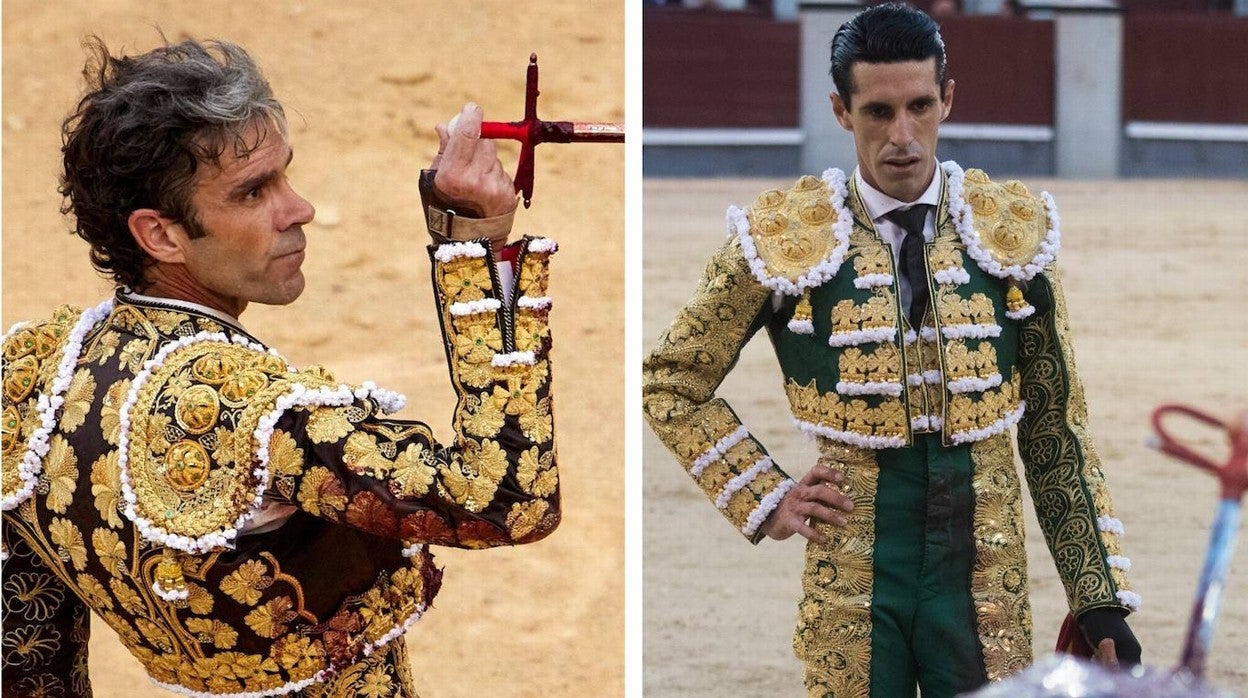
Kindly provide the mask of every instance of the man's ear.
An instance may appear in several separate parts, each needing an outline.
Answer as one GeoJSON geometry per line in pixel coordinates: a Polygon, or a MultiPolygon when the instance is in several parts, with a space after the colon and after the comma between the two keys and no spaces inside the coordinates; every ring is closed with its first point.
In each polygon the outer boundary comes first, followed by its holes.
{"type": "Polygon", "coordinates": [[[139,246],[154,260],[161,263],[183,263],[185,259],[182,246],[188,239],[183,227],[154,209],[144,208],[134,210],[128,218],[128,225],[131,235],[139,246]]]}
{"type": "Polygon", "coordinates": [[[852,119],[848,108],[844,101],[838,93],[833,92],[829,95],[831,100],[835,117],[839,124],[847,131],[853,131],[852,119]]]}
{"type": "Polygon", "coordinates": [[[941,121],[945,121],[951,112],[955,84],[954,80],[951,78],[946,80],[942,96],[942,112],[941,121]]]}

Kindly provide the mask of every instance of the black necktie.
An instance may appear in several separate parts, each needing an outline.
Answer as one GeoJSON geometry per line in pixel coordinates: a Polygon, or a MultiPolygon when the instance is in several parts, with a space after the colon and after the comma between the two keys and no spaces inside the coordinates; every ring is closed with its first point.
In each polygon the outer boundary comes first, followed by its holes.
{"type": "Polygon", "coordinates": [[[911,289],[911,299],[909,318],[912,328],[916,330],[921,327],[922,318],[930,299],[924,256],[924,239],[923,232],[926,215],[931,205],[917,204],[905,209],[897,209],[888,213],[883,216],[906,231],[900,250],[900,267],[911,289]]]}

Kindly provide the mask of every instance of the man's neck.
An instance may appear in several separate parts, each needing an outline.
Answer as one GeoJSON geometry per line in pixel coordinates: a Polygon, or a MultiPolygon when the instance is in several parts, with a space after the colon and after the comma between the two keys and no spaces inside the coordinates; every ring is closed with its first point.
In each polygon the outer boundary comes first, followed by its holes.
{"type": "Polygon", "coordinates": [[[183,264],[157,264],[146,269],[146,279],[148,283],[142,291],[144,295],[185,301],[213,309],[235,319],[239,318],[247,306],[247,302],[222,296],[207,289],[195,281],[183,264]]]}

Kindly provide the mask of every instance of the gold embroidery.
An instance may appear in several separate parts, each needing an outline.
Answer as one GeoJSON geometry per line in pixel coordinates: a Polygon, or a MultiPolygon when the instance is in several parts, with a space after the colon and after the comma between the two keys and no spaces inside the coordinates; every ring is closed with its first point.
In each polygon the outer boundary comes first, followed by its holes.
{"type": "Polygon", "coordinates": [[[798,180],[793,188],[786,193],[773,191],[765,192],[746,213],[759,259],[765,262],[768,274],[787,278],[794,281],[827,256],[838,242],[833,234],[834,212],[830,204],[830,193],[825,182],[815,177],[805,176],[798,180]]]}
{"type": "Polygon", "coordinates": [[[1120,604],[1115,593],[1122,575],[1113,575],[1104,558],[1108,550],[1109,534],[1097,534],[1096,521],[1098,514],[1112,512],[1100,473],[1100,461],[1088,434],[1086,403],[1072,354],[1070,332],[1060,277],[1052,268],[1032,282],[1048,281],[1053,307],[1049,312],[1037,313],[1023,323],[1019,339],[1020,366],[1024,376],[1022,396],[1028,404],[1027,414],[1019,425],[1019,450],[1024,460],[1028,484],[1042,528],[1063,582],[1070,607],[1077,614],[1092,605],[1120,604]]]}
{"type": "Polygon", "coordinates": [[[855,252],[853,261],[855,273],[859,278],[875,274],[892,275],[892,263],[891,256],[887,248],[882,245],[876,244],[852,248],[855,252]]]}
{"type": "Polygon", "coordinates": [[[873,550],[875,542],[875,496],[879,469],[874,451],[838,444],[822,438],[817,440],[820,451],[819,464],[844,473],[845,479],[839,489],[854,502],[854,509],[847,517],[847,526],[837,527],[821,523],[817,527],[829,539],[827,544],[808,543],[802,584],[803,591],[793,643],[796,654],[807,663],[806,685],[812,695],[820,695],[821,690],[835,696],[865,696],[869,694],[871,653],[870,640],[872,624],[870,605],[873,588],[873,550]]]}
{"type": "Polygon", "coordinates": [[[221,402],[231,407],[241,407],[245,406],[268,385],[269,378],[262,370],[253,368],[233,373],[221,387],[219,393],[221,402]]]}
{"type": "Polygon", "coordinates": [[[199,488],[209,476],[211,464],[207,451],[196,441],[182,440],[175,444],[166,452],[164,460],[165,471],[164,476],[169,485],[180,492],[193,492],[199,488]]]}
{"type": "Polygon", "coordinates": [[[550,506],[543,498],[524,502],[517,502],[512,505],[506,520],[508,530],[513,540],[520,540],[533,531],[538,525],[550,506]]]}
{"type": "Polygon", "coordinates": [[[48,527],[49,535],[53,544],[57,547],[56,551],[59,558],[64,562],[71,562],[76,570],[80,571],[85,568],[86,560],[86,547],[82,534],[76,525],[68,519],[55,517],[48,527]]]}
{"type": "Polygon", "coordinates": [[[1001,184],[992,183],[981,170],[966,170],[967,200],[974,212],[973,221],[984,247],[998,263],[1004,266],[1027,264],[1036,256],[1047,232],[1047,217],[1041,214],[1042,204],[1020,181],[1011,180],[1001,184]]]}
{"type": "Polygon", "coordinates": [[[946,269],[963,268],[962,245],[955,236],[938,235],[928,251],[928,259],[929,265],[933,272],[946,269]]]}
{"type": "Polygon", "coordinates": [[[984,378],[998,371],[998,359],[995,347],[989,342],[978,342],[975,349],[971,349],[966,341],[956,339],[947,341],[945,346],[946,376],[948,380],[971,377],[977,377],[984,378]]]}
{"type": "Polygon", "coordinates": [[[253,606],[257,604],[261,596],[261,590],[272,584],[273,578],[267,575],[268,570],[263,562],[256,560],[248,560],[222,579],[220,586],[221,591],[240,603],[253,606]]]}
{"type": "Polygon", "coordinates": [[[61,414],[59,426],[62,433],[69,434],[78,429],[85,421],[86,415],[94,401],[95,381],[92,375],[85,369],[80,369],[75,373],[72,381],[64,396],[64,403],[61,414]]]}
{"type": "Polygon", "coordinates": [[[972,486],[975,497],[973,529],[976,552],[971,584],[987,678],[993,682],[1023,670],[1032,660],[1032,626],[1027,591],[1027,574],[1021,494],[1008,436],[1003,433],[971,444],[971,456],[974,467],[972,486]]]}
{"type": "Polygon", "coordinates": [[[95,506],[105,523],[114,528],[122,528],[122,521],[120,515],[121,506],[120,487],[120,472],[118,466],[118,451],[110,450],[104,455],[97,459],[92,465],[90,480],[92,484],[91,490],[95,506]]]}
{"type": "Polygon", "coordinates": [[[852,382],[884,382],[895,383],[901,380],[901,357],[895,344],[889,343],[882,343],[874,350],[868,353],[857,347],[848,347],[841,354],[838,360],[840,380],[852,382]]]}
{"type": "Polygon", "coordinates": [[[14,361],[6,362],[4,380],[4,395],[10,403],[16,403],[26,399],[34,389],[37,377],[39,365],[34,356],[26,355],[14,361]]]}
{"type": "Polygon", "coordinates": [[[77,465],[77,457],[71,444],[61,434],[54,434],[50,441],[48,452],[44,458],[44,470],[40,475],[40,481],[47,483],[48,492],[46,501],[49,509],[57,513],[64,513],[71,502],[76,489],[79,472],[77,465]]]}
{"type": "Polygon", "coordinates": [[[206,385],[194,385],[183,390],[177,399],[175,410],[175,417],[179,426],[191,434],[202,434],[212,429],[216,424],[220,408],[216,391],[206,385]]]}
{"type": "Polygon", "coordinates": [[[108,529],[98,528],[92,532],[92,542],[93,548],[102,566],[114,577],[120,577],[124,571],[128,557],[126,548],[116,533],[108,529]]]}
{"type": "Polygon", "coordinates": [[[344,409],[336,407],[312,407],[304,430],[313,442],[319,444],[338,442],[353,431],[352,425],[344,409]]]}
{"type": "Polygon", "coordinates": [[[876,436],[894,438],[907,436],[907,417],[904,404],[899,397],[884,397],[873,408],[865,399],[844,399],[835,393],[820,393],[813,380],[805,385],[800,385],[791,377],[785,385],[793,415],[800,420],[828,427],[834,430],[851,432],[865,436],[876,436]]]}
{"type": "Polygon", "coordinates": [[[425,495],[434,482],[436,459],[432,451],[419,443],[411,443],[396,457],[393,469],[388,476],[392,483],[392,489],[397,496],[408,498],[415,498],[425,495]]]}

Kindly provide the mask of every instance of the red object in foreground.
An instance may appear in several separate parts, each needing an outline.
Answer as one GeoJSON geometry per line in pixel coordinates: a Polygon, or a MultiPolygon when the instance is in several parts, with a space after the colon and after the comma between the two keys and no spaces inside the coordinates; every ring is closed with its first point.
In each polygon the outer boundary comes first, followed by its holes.
{"type": "Polygon", "coordinates": [[[534,176],[534,150],[537,144],[550,142],[557,143],[588,142],[617,143],[624,142],[624,128],[622,124],[560,121],[542,121],[537,117],[538,77],[537,57],[533,52],[527,70],[525,111],[523,120],[514,122],[482,122],[481,134],[482,138],[516,140],[522,144],[514,179],[516,191],[522,194],[526,208],[531,204],[534,176]]]}
{"type": "Polygon", "coordinates": [[[1220,498],[1238,501],[1248,489],[1248,412],[1240,413],[1234,420],[1227,422],[1187,406],[1168,404],[1157,408],[1152,415],[1152,423],[1157,436],[1156,447],[1163,453],[1187,462],[1211,473],[1220,480],[1220,498]],[[1230,441],[1230,453],[1225,463],[1217,463],[1174,438],[1163,428],[1162,419],[1169,414],[1176,414],[1185,416],[1207,425],[1226,430],[1230,441]]]}

